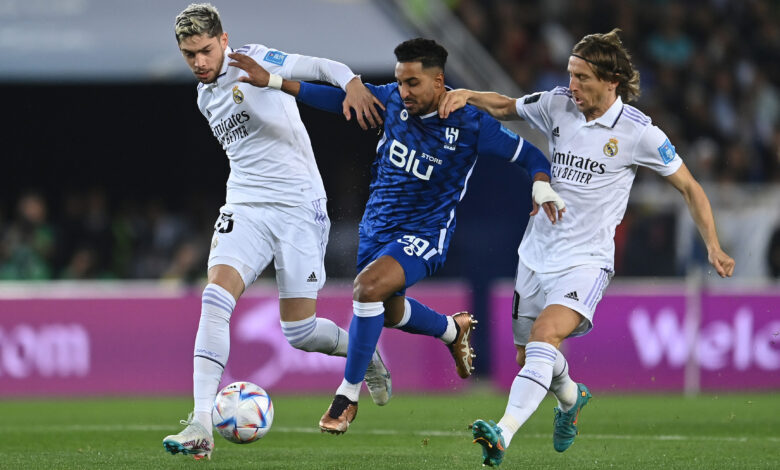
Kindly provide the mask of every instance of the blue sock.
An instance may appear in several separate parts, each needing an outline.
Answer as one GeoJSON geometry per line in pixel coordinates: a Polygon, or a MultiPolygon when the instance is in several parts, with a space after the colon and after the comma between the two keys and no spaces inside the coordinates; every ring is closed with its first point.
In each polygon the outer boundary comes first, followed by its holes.
{"type": "Polygon", "coordinates": [[[429,307],[410,297],[405,298],[409,302],[411,309],[410,316],[407,323],[397,328],[403,331],[415,334],[422,334],[435,337],[439,337],[445,333],[447,326],[447,317],[435,311],[429,307]]]}
{"type": "Polygon", "coordinates": [[[353,315],[349,328],[349,340],[346,365],[344,378],[351,383],[361,383],[365,377],[365,373],[375,351],[384,323],[384,313],[379,315],[368,317],[364,317],[353,315]]]}

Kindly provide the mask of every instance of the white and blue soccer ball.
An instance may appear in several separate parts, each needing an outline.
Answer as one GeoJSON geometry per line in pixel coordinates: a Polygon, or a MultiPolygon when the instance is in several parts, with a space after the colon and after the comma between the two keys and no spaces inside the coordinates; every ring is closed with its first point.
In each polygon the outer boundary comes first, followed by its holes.
{"type": "Polygon", "coordinates": [[[253,442],[261,438],[270,430],[273,420],[274,412],[271,399],[267,392],[258,385],[248,382],[241,381],[232,383],[223,388],[216,396],[212,412],[213,423],[218,432],[228,441],[241,444],[253,442]]]}

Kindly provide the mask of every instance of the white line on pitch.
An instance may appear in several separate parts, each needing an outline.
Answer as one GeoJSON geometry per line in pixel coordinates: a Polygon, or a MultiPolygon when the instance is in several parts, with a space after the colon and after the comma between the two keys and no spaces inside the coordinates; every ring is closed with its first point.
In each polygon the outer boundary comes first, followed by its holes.
{"type": "MultiPolygon", "coordinates": [[[[127,425],[73,424],[53,427],[52,426],[36,425],[20,427],[0,426],[0,433],[15,432],[33,433],[58,431],[65,432],[146,432],[150,431],[169,432],[174,432],[179,428],[169,425],[143,424],[133,424],[127,425]]],[[[753,437],[735,436],[694,436],[672,435],[636,435],[588,434],[580,434],[579,439],[620,440],[680,441],[747,442],[751,440],[780,442],[780,437],[776,436],[753,437]]],[[[420,437],[470,437],[470,431],[466,429],[462,431],[424,430],[408,431],[373,429],[365,430],[355,429],[350,431],[350,434],[377,435],[412,435],[420,437]]],[[[315,427],[273,427],[273,433],[320,433],[319,429],[315,427]]],[[[523,438],[542,439],[550,439],[550,434],[520,434],[523,438]]]]}

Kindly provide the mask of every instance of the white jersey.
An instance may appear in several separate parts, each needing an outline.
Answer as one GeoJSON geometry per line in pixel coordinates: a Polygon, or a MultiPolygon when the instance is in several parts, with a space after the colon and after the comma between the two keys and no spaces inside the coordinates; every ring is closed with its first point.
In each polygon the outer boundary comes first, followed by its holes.
{"type": "Polygon", "coordinates": [[[518,99],[516,103],[517,114],[548,137],[551,162],[552,187],[566,203],[566,213],[554,226],[543,213],[530,219],[526,232],[518,251],[521,260],[534,271],[545,273],[558,272],[575,266],[590,265],[611,268],[614,264],[614,236],[616,227],[622,220],[638,165],[648,167],[662,176],[669,176],[680,168],[682,161],[665,134],[657,127],[651,124],[651,119],[632,106],[624,105],[620,97],[601,117],[588,122],[573,102],[569,88],[559,87],[551,91],[532,94],[518,99]]]}
{"type": "MultiPolygon", "coordinates": [[[[295,98],[279,90],[268,88],[260,88],[237,80],[241,76],[247,76],[243,70],[227,65],[232,60],[226,55],[233,51],[228,46],[220,74],[214,83],[199,84],[197,103],[201,112],[207,119],[213,133],[226,152],[230,163],[230,173],[227,183],[226,203],[276,202],[291,205],[298,205],[325,197],[325,191],[316,163],[308,134],[300,118],[295,98]]],[[[250,56],[268,71],[288,79],[325,81],[343,87],[355,76],[347,66],[330,60],[285,53],[262,45],[245,45],[236,51],[250,56]]]]}

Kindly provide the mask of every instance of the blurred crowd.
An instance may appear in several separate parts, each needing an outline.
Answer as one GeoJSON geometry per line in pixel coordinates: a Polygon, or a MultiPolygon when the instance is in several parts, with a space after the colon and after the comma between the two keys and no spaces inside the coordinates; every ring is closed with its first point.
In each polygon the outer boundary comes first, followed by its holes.
{"type": "Polygon", "coordinates": [[[110,206],[106,190],[95,188],[83,192],[69,191],[61,201],[48,201],[42,193],[33,191],[22,194],[12,213],[5,217],[0,212],[0,280],[93,279],[169,279],[194,280],[204,276],[207,252],[212,231],[213,220],[204,220],[204,211],[195,204],[170,210],[160,201],[151,201],[138,204],[125,200],[110,206]]]}
{"type": "MultiPolygon", "coordinates": [[[[704,183],[780,183],[780,2],[773,0],[690,0],[683,2],[656,0],[449,0],[449,4],[476,38],[483,44],[526,93],[568,84],[566,66],[571,48],[584,35],[618,27],[641,75],[642,95],[637,105],[666,132],[696,177],[704,183]]],[[[0,280],[85,279],[198,279],[203,278],[212,228],[221,200],[201,201],[197,195],[189,195],[186,202],[173,205],[168,201],[121,197],[97,188],[67,191],[64,195],[29,191],[0,204],[0,280]]],[[[617,239],[616,267],[622,275],[681,275],[669,258],[674,256],[673,218],[667,213],[641,217],[630,208],[617,239]]],[[[358,209],[343,231],[334,219],[329,255],[337,245],[336,269],[329,263],[329,275],[351,277],[353,267],[354,224],[360,215],[358,209]]],[[[780,228],[773,235],[768,252],[771,276],[780,277],[780,228]]],[[[339,207],[356,198],[354,184],[335,185],[330,198],[339,207]]]]}
{"type": "Polygon", "coordinates": [[[632,54],[635,67],[640,71],[642,94],[637,106],[663,128],[699,181],[734,182],[780,182],[780,8],[780,2],[773,0],[557,0],[535,1],[509,0],[459,0],[452,3],[454,10],[474,36],[490,51],[524,91],[531,93],[568,83],[566,66],[572,46],[589,33],[605,33],[616,27],[620,27],[623,42],[632,54]]]}

